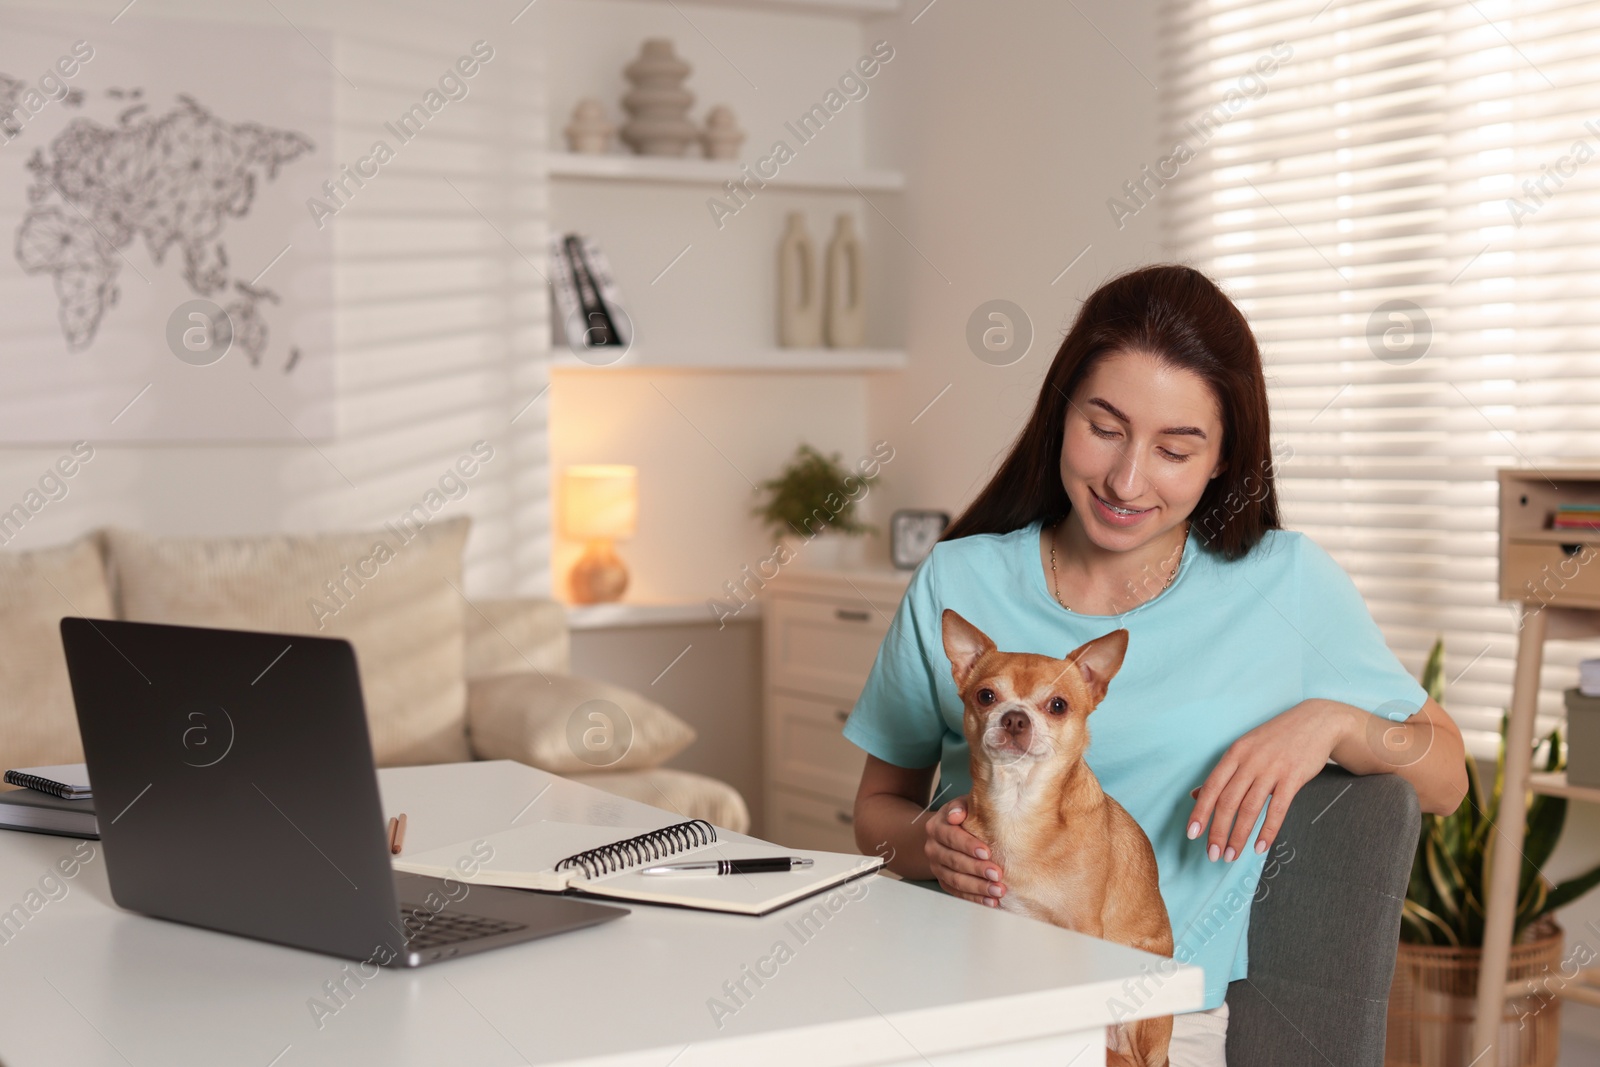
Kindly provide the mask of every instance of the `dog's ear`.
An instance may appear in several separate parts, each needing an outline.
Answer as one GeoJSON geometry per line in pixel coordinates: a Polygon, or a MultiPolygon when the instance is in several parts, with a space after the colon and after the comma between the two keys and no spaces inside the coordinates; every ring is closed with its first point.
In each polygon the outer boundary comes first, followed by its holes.
{"type": "Polygon", "coordinates": [[[1104,698],[1111,680],[1122,665],[1128,644],[1129,632],[1125,629],[1119,629],[1084,644],[1068,655],[1067,661],[1078,666],[1084,682],[1090,691],[1093,704],[1097,705],[1104,698]]]}
{"type": "Polygon", "coordinates": [[[944,648],[951,662],[952,675],[958,690],[962,689],[966,678],[979,658],[997,647],[986,635],[953,610],[946,608],[942,614],[942,635],[944,648]]]}

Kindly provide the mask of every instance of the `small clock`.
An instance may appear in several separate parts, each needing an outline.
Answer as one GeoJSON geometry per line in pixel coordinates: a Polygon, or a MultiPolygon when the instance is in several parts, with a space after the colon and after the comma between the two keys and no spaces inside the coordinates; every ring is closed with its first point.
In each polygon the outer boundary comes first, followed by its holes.
{"type": "Polygon", "coordinates": [[[914,570],[928,554],[950,523],[950,515],[942,511],[902,509],[893,513],[890,526],[890,545],[891,561],[896,568],[914,570]]]}

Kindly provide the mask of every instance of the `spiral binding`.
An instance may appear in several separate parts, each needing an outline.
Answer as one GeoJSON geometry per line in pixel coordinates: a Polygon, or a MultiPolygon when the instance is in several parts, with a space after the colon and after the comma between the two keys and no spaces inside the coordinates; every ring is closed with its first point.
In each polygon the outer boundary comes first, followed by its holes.
{"type": "Polygon", "coordinates": [[[628,867],[678,853],[692,847],[716,841],[716,828],[706,820],[696,818],[578,853],[555,864],[555,870],[581,868],[586,878],[619,871],[628,867]]]}
{"type": "Polygon", "coordinates": [[[70,786],[50,779],[23,773],[17,770],[7,770],[4,775],[4,781],[9,784],[27,788],[65,799],[69,798],[74,791],[70,786]]]}

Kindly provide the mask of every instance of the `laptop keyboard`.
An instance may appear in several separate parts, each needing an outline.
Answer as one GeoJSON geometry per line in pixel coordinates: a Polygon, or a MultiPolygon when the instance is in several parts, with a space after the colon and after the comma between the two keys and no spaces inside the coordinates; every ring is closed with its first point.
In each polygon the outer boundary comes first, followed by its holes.
{"type": "Polygon", "coordinates": [[[422,904],[401,903],[402,918],[406,931],[408,949],[420,950],[469,941],[524,929],[526,924],[495,918],[447,911],[435,913],[422,904]],[[418,912],[429,917],[424,920],[418,917],[418,912]]]}

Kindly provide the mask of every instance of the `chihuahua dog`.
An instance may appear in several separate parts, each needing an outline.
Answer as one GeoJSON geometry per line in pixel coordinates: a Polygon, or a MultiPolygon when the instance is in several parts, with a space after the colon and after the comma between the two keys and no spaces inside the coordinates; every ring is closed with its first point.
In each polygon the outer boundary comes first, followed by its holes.
{"type": "MultiPolygon", "coordinates": [[[[942,615],[942,640],[964,708],[964,733],[969,745],[972,789],[964,828],[987,844],[991,859],[1002,868],[1007,888],[999,907],[1086,934],[1170,957],[1174,947],[1169,918],[1159,889],[1157,861],[1148,838],[1130,814],[1104,791],[1083,758],[1089,743],[1087,718],[1103,699],[1125,656],[1129,634],[1124,628],[1083,644],[1062,660],[1041,654],[999,652],[991,639],[956,612],[947,608],[942,615]]],[[[1166,1067],[1173,1017],[1162,1016],[1108,1026],[1108,1064],[1129,1067],[1166,1067]]]]}

